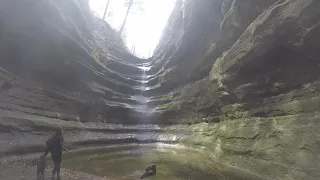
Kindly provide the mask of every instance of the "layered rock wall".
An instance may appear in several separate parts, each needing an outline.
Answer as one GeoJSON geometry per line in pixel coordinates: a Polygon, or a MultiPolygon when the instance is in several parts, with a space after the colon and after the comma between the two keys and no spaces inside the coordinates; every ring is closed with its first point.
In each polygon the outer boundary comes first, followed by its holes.
{"type": "Polygon", "coordinates": [[[17,0],[19,1],[2,1],[0,5],[0,42],[1,90],[0,105],[1,109],[72,121],[81,121],[122,122],[138,122],[137,114],[132,105],[140,104],[130,97],[140,93],[139,87],[142,83],[135,77],[142,75],[142,70],[138,67],[145,61],[132,55],[126,48],[120,37],[108,24],[93,16],[89,8],[88,2],[80,0],[64,1],[53,1],[49,0],[33,1],[17,0]]]}
{"type": "Polygon", "coordinates": [[[205,146],[217,159],[236,167],[240,167],[269,179],[319,179],[319,136],[319,96],[319,43],[320,2],[311,0],[249,1],[232,0],[234,1],[185,1],[185,10],[179,9],[180,13],[191,14],[191,18],[184,19],[185,27],[182,37],[173,52],[166,41],[161,41],[157,51],[163,53],[156,62],[162,62],[164,67],[172,62],[176,67],[170,66],[169,71],[159,72],[160,92],[169,92],[154,100],[161,104],[158,108],[164,112],[164,117],[168,122],[192,124],[205,121],[205,125],[195,125],[194,134],[190,140],[194,146],[205,146]],[[186,11],[189,5],[193,11],[186,11]],[[197,39],[204,43],[198,44],[197,39]],[[199,37],[193,40],[193,36],[199,37]],[[175,81],[169,85],[165,84],[175,81]]]}
{"type": "Polygon", "coordinates": [[[320,12],[320,0],[192,0],[178,1],[153,57],[147,60],[138,59],[128,52],[120,38],[108,25],[92,15],[85,0],[61,1],[46,0],[38,1],[0,1],[0,101],[1,115],[0,119],[1,143],[0,155],[18,153],[21,146],[29,152],[40,147],[42,142],[31,141],[36,137],[45,140],[54,127],[61,125],[67,129],[67,137],[73,146],[133,142],[160,142],[164,140],[181,143],[197,148],[202,147],[218,160],[222,162],[268,179],[309,180],[319,179],[319,137],[319,108],[320,12]],[[127,128],[97,124],[83,123],[88,121],[116,123],[185,124],[167,127],[153,126],[137,130],[133,127],[127,128]]]}

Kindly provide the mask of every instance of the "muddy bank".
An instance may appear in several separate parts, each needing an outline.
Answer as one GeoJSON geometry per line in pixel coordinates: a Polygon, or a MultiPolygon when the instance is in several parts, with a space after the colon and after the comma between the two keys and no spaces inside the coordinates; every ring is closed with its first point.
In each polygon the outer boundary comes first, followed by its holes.
{"type": "Polygon", "coordinates": [[[53,134],[54,128],[60,126],[65,129],[65,133],[66,147],[71,150],[77,150],[90,147],[99,147],[109,145],[113,145],[118,146],[127,144],[164,143],[179,144],[196,149],[201,149],[207,152],[214,160],[231,167],[238,168],[242,171],[250,173],[266,179],[290,179],[291,176],[305,178],[316,177],[319,175],[317,169],[319,169],[316,156],[318,149],[308,148],[314,146],[316,139],[318,117],[317,113],[308,113],[298,116],[294,115],[264,118],[247,118],[228,120],[218,123],[201,123],[189,125],[174,125],[170,126],[158,125],[131,125],[96,123],[68,122],[55,119],[36,118],[35,116],[20,116],[18,119],[17,114],[0,118],[0,122],[3,132],[0,136],[1,140],[1,156],[4,157],[35,153],[43,151],[44,144],[48,137],[53,134]],[[309,172],[300,171],[296,173],[300,169],[309,169],[309,172]],[[308,122],[307,126],[303,125],[308,122]]]}
{"type": "MultiPolygon", "coordinates": [[[[144,172],[144,168],[150,164],[157,164],[157,174],[146,179],[162,180],[167,179],[184,180],[182,179],[199,180],[207,179],[210,180],[262,180],[261,178],[237,169],[223,165],[217,162],[207,153],[203,151],[188,148],[180,145],[158,144],[136,144],[134,145],[122,145],[108,146],[97,148],[84,149],[66,153],[63,154],[63,158],[62,167],[64,168],[62,172],[62,179],[83,179],[87,178],[98,179],[134,180],[139,178],[144,172]]],[[[8,158],[6,160],[2,159],[2,165],[0,165],[0,170],[5,170],[6,173],[0,175],[1,178],[12,177],[8,180],[21,178],[26,179],[31,179],[34,177],[36,158],[39,154],[35,155],[19,156],[8,158]],[[14,169],[21,171],[15,175],[14,169]]],[[[52,165],[51,159],[48,158],[49,165],[52,165]]],[[[50,172],[46,175],[50,177],[50,172]]]]}
{"type": "MultiPolygon", "coordinates": [[[[21,164],[13,166],[7,165],[1,165],[0,163],[0,170],[1,174],[0,176],[2,179],[9,180],[32,180],[36,179],[35,172],[36,172],[36,168],[35,167],[30,165],[28,166],[21,164]]],[[[95,176],[81,172],[78,172],[67,169],[62,168],[61,171],[62,180],[86,180],[90,179],[95,180],[108,180],[108,179],[100,177],[95,176]]],[[[46,173],[45,180],[51,180],[51,169],[47,169],[46,173]]]]}

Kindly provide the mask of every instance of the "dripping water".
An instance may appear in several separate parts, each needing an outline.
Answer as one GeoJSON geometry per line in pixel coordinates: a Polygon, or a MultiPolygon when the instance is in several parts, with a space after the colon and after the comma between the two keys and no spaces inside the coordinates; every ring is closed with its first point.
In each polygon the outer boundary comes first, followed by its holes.
{"type": "Polygon", "coordinates": [[[135,110],[141,112],[150,112],[150,110],[148,108],[147,104],[150,100],[150,98],[149,97],[145,97],[144,94],[145,91],[149,89],[146,87],[147,79],[146,71],[150,69],[150,67],[147,67],[144,63],[143,65],[139,67],[142,71],[142,74],[140,82],[140,86],[137,88],[140,90],[140,94],[139,95],[135,95],[131,97],[131,99],[136,101],[140,104],[135,106],[135,110]]]}

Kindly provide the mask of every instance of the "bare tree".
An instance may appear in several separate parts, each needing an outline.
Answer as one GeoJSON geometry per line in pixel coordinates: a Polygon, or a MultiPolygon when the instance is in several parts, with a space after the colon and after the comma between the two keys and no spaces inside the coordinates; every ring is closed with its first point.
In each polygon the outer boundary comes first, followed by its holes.
{"type": "Polygon", "coordinates": [[[127,0],[126,3],[128,3],[128,6],[126,14],[123,22],[119,31],[119,34],[122,34],[123,31],[126,23],[127,19],[128,16],[130,11],[133,4],[133,0],[127,0]]]}
{"type": "Polygon", "coordinates": [[[105,20],[105,18],[108,8],[109,4],[111,0],[108,0],[106,5],[105,10],[103,16],[103,20],[105,20]]]}
{"type": "Polygon", "coordinates": [[[126,24],[127,20],[129,14],[132,9],[133,6],[135,6],[139,8],[136,10],[140,11],[144,11],[144,9],[142,7],[142,1],[140,0],[125,0],[125,6],[127,6],[127,9],[125,17],[123,22],[120,28],[119,33],[119,34],[123,34],[122,33],[126,24]]]}

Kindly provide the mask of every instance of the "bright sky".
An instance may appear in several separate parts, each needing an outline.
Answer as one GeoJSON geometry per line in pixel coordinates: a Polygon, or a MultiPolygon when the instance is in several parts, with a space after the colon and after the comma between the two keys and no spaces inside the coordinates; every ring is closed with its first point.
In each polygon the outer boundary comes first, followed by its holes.
{"type": "MultiPolygon", "coordinates": [[[[131,50],[134,45],[135,47],[135,53],[137,56],[147,58],[152,55],[153,51],[156,47],[162,34],[162,32],[165,26],[173,8],[176,0],[133,0],[136,1],[141,1],[142,3],[143,12],[138,12],[137,8],[133,7],[131,13],[129,14],[125,28],[126,38],[125,40],[128,47],[131,50]]],[[[124,5],[124,0],[111,0],[108,9],[106,21],[114,28],[117,30],[119,30],[122,23],[127,9],[124,5]],[[113,13],[108,16],[111,11],[113,13]]],[[[90,6],[92,10],[102,17],[103,15],[107,0],[90,0],[90,6]]]]}

